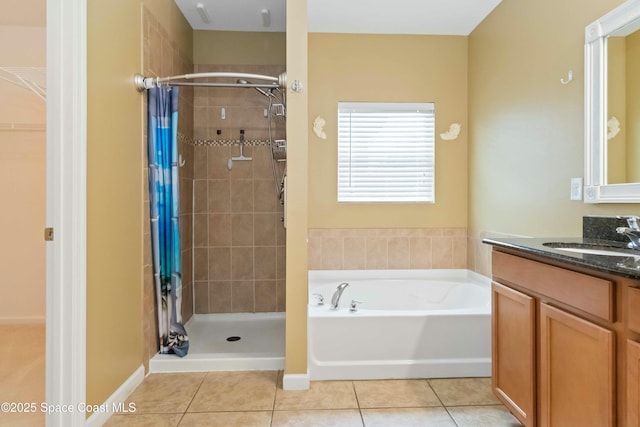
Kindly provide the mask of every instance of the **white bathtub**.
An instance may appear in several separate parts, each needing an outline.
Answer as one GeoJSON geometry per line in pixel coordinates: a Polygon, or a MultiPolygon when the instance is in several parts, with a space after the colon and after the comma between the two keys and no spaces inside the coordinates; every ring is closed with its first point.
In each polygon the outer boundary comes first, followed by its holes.
{"type": "Polygon", "coordinates": [[[349,379],[478,377],[491,375],[491,304],[490,279],[467,270],[337,270],[337,271],[309,271],[308,340],[308,367],[311,380],[349,379]],[[331,298],[340,282],[348,282],[349,286],[343,291],[338,310],[331,309],[331,298]],[[355,313],[349,310],[351,300],[362,301],[355,313]],[[324,305],[318,305],[314,293],[324,296],[324,305]]]}

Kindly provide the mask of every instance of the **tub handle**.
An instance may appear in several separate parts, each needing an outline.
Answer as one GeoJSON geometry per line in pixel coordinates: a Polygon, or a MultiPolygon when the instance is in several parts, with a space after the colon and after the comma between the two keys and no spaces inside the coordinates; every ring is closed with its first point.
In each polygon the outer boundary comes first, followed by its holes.
{"type": "Polygon", "coordinates": [[[355,312],[358,310],[357,305],[357,304],[361,304],[364,302],[357,300],[351,300],[350,307],[349,311],[351,312],[355,312]]]}
{"type": "Polygon", "coordinates": [[[324,305],[324,296],[318,293],[315,293],[311,295],[315,298],[316,302],[316,306],[317,304],[319,306],[324,305]]]}

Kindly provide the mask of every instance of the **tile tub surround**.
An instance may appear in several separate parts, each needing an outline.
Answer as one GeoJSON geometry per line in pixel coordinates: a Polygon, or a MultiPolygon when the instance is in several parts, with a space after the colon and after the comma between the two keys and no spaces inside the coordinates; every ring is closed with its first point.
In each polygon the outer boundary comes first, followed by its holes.
{"type": "Polygon", "coordinates": [[[308,236],[309,270],[349,270],[372,269],[435,269],[444,268],[448,269],[467,268],[467,228],[415,228],[409,229],[389,228],[387,229],[310,229],[308,236]]]}
{"type": "Polygon", "coordinates": [[[251,371],[247,372],[222,372],[167,374],[151,374],[126,401],[136,404],[137,412],[127,414],[114,414],[104,426],[108,427],[137,425],[250,427],[255,426],[273,427],[290,426],[391,426],[516,427],[521,425],[491,393],[491,378],[481,378],[353,381],[313,381],[309,390],[299,391],[283,391],[282,386],[282,371],[251,371]]]}

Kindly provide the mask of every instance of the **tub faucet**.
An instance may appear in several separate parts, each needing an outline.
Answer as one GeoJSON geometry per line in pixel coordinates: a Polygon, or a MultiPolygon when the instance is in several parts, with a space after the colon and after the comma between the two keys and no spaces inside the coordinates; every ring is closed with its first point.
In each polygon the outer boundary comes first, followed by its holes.
{"type": "Polygon", "coordinates": [[[331,306],[334,310],[338,308],[341,296],[345,288],[349,286],[350,285],[346,282],[342,282],[344,283],[339,284],[331,299],[331,306]]]}
{"type": "Polygon", "coordinates": [[[633,249],[640,250],[640,227],[639,225],[640,217],[636,216],[618,216],[617,219],[626,219],[629,227],[617,227],[615,231],[619,234],[627,236],[630,240],[626,247],[633,249]]]}

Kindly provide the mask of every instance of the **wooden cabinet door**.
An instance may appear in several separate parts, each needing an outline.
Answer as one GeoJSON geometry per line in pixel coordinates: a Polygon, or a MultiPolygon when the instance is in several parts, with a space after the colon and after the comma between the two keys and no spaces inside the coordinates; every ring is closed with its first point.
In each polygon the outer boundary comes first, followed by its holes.
{"type": "Polygon", "coordinates": [[[506,406],[515,417],[525,426],[535,426],[535,303],[534,299],[524,294],[494,282],[492,288],[492,381],[494,393],[506,406]]]}
{"type": "Polygon", "coordinates": [[[634,342],[636,341],[627,340],[627,381],[626,388],[627,398],[626,413],[627,427],[640,427],[640,343],[634,342]]]}
{"type": "Polygon", "coordinates": [[[601,327],[544,303],[540,305],[540,402],[540,427],[584,426],[603,427],[615,425],[614,404],[614,332],[601,327]]]}

